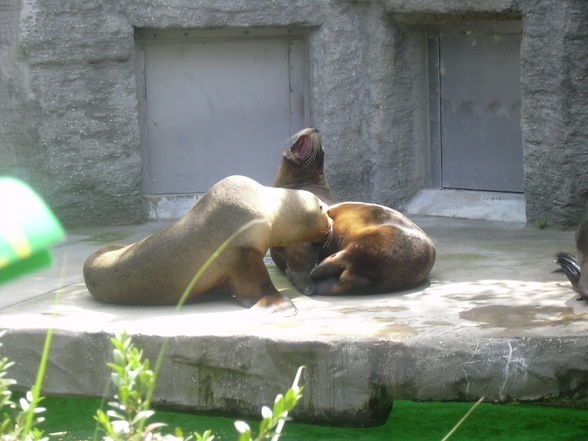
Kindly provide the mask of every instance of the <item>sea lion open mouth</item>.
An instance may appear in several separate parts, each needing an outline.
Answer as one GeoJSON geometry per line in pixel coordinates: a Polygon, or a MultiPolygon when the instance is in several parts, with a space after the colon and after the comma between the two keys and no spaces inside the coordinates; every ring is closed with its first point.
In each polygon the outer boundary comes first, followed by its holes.
{"type": "MultiPolygon", "coordinates": [[[[322,173],[322,169],[324,153],[320,140],[320,132],[312,128],[308,128],[299,132],[290,138],[291,146],[283,152],[283,158],[298,170],[310,167],[315,168],[322,173]]],[[[288,178],[287,174],[277,180],[287,185],[288,178]]],[[[281,186],[278,181],[275,186],[281,186]]]]}
{"type": "Polygon", "coordinates": [[[303,136],[291,147],[290,151],[302,162],[305,162],[308,157],[312,151],[312,142],[309,136],[303,136]]]}

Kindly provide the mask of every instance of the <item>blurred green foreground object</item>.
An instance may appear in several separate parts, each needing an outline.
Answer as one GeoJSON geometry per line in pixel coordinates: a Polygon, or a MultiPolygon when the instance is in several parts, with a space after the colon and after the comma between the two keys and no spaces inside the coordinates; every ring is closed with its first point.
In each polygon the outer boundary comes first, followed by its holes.
{"type": "Polygon", "coordinates": [[[54,214],[46,204],[28,185],[17,179],[5,177],[0,177],[0,284],[36,270],[49,266],[52,261],[50,246],[62,240],[65,236],[64,230],[54,214]]]}

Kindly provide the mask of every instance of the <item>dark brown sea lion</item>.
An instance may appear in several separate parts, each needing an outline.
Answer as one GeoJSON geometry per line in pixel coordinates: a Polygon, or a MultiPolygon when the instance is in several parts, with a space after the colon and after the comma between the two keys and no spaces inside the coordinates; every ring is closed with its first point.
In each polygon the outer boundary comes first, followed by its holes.
{"type": "Polygon", "coordinates": [[[294,135],[291,139],[290,147],[283,152],[282,159],[273,186],[282,188],[307,190],[313,193],[329,205],[335,202],[331,194],[331,191],[324,173],[324,160],[325,154],[321,142],[320,132],[316,129],[312,128],[307,128],[294,135]]]}
{"type": "MultiPolygon", "coordinates": [[[[321,143],[319,131],[313,128],[307,128],[297,133],[291,138],[290,147],[284,151],[281,163],[274,183],[274,187],[306,190],[312,192],[328,205],[335,202],[331,195],[331,191],[324,173],[324,151],[321,143]]],[[[314,284],[310,278],[310,272],[319,260],[320,245],[308,243],[296,243],[286,247],[274,247],[269,250],[273,260],[280,269],[286,273],[288,277],[300,292],[310,295],[314,292],[314,284]]]]}
{"type": "MultiPolygon", "coordinates": [[[[284,271],[297,289],[306,294],[333,294],[351,291],[360,292],[375,292],[402,289],[417,285],[426,279],[435,261],[435,247],[432,241],[420,228],[399,212],[379,205],[358,203],[344,203],[332,206],[330,210],[340,221],[333,219],[336,236],[322,246],[306,243],[271,249],[271,255],[276,265],[284,271]],[[371,269],[360,261],[371,262],[371,269]]],[[[308,128],[294,135],[291,145],[284,153],[274,185],[279,187],[309,190],[330,205],[335,203],[324,173],[324,150],[321,143],[320,134],[316,129],[308,128]]]]}
{"type": "Polygon", "coordinates": [[[101,301],[119,304],[152,305],[176,304],[197,271],[218,247],[232,234],[248,222],[260,220],[234,239],[189,294],[189,302],[203,294],[212,291],[229,292],[245,305],[276,309],[295,313],[294,305],[277,291],[270,279],[263,259],[269,247],[286,245],[297,242],[321,242],[329,231],[331,222],[326,213],[326,207],[317,197],[308,192],[267,187],[243,176],[231,176],[214,185],[186,216],[168,228],[129,246],[116,245],[104,247],[93,254],[86,260],[83,271],[86,284],[91,294],[101,301]]]}
{"type": "Polygon", "coordinates": [[[575,233],[576,247],[578,251],[579,259],[571,254],[563,252],[558,253],[556,257],[556,261],[561,267],[572,284],[572,288],[576,291],[578,295],[577,300],[588,300],[588,209],[575,233]]]}
{"type": "Polygon", "coordinates": [[[326,244],[321,254],[321,262],[312,270],[310,275],[316,286],[314,293],[328,295],[352,292],[356,293],[387,292],[415,287],[425,281],[435,263],[436,251],[434,243],[425,232],[400,212],[381,205],[364,203],[345,202],[329,207],[328,213],[333,220],[333,230],[330,244],[326,244]]]}

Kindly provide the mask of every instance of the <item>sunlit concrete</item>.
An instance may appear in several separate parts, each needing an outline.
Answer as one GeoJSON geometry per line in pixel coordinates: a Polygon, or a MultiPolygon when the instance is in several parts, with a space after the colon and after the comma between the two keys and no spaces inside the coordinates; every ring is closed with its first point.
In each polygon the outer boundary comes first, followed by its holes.
{"type": "Polygon", "coordinates": [[[129,243],[165,227],[169,222],[155,222],[142,225],[71,231],[66,242],[55,250],[55,267],[0,288],[0,327],[8,329],[1,352],[18,363],[9,373],[25,388],[33,382],[46,328],[55,328],[56,336],[46,386],[47,394],[101,396],[108,380],[109,338],[117,332],[128,331],[154,360],[164,339],[171,341],[156,400],[162,405],[200,412],[257,415],[262,404],[266,404],[289,385],[298,365],[307,364],[304,399],[294,418],[301,420],[362,426],[381,423],[387,416],[393,399],[438,400],[473,400],[482,395],[493,401],[534,400],[588,406],[588,303],[577,301],[563,273],[554,273],[553,255],[560,250],[573,251],[573,233],[531,227],[521,224],[424,217],[415,219],[432,237],[438,246],[438,258],[428,283],[416,289],[384,295],[332,297],[307,297],[297,292],[267,258],[267,263],[276,286],[293,300],[299,311],[294,318],[245,309],[229,296],[187,306],[179,313],[172,307],[127,307],[106,305],[92,300],[82,281],[81,266],[86,256],[104,243],[129,243]]]}

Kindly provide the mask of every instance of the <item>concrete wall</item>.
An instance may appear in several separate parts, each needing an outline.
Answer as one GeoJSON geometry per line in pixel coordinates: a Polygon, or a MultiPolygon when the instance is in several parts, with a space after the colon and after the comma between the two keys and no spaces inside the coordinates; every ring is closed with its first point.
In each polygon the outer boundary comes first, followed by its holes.
{"type": "Polygon", "coordinates": [[[522,2],[524,31],[521,45],[522,126],[525,167],[525,190],[527,197],[527,215],[530,220],[546,220],[551,223],[567,224],[572,220],[577,221],[583,212],[588,196],[588,114],[588,3],[584,0],[569,0],[558,2],[539,0],[522,2]]]}
{"type": "Polygon", "coordinates": [[[23,177],[41,192],[67,224],[96,224],[134,222],[145,219],[136,92],[134,28],[296,27],[308,29],[310,122],[321,130],[327,152],[328,176],[337,198],[373,201],[400,208],[420,189],[430,184],[425,23],[522,17],[524,33],[522,47],[522,124],[525,160],[525,185],[528,221],[545,220],[553,224],[576,224],[588,193],[588,181],[583,171],[588,164],[587,72],[588,68],[588,3],[582,0],[460,0],[366,0],[362,1],[278,0],[159,1],[151,0],[0,0],[0,173],[23,177]]]}

